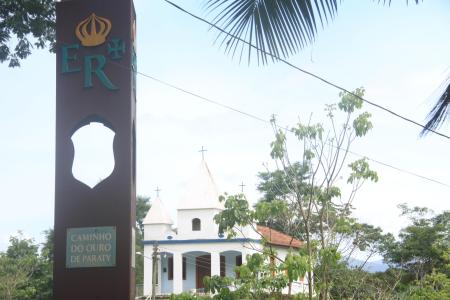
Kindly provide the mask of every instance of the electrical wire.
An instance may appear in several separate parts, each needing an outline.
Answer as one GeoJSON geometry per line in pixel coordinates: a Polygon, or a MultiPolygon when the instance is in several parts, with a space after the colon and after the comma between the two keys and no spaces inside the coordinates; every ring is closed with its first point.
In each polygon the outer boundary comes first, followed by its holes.
{"type": "Polygon", "coordinates": [[[153,80],[161,84],[172,88],[187,94],[205,101],[210,103],[227,109],[238,113],[257,120],[265,123],[269,123],[270,125],[270,121],[267,120],[250,113],[245,112],[236,108],[230,106],[211,99],[200,95],[177,86],[160,79],[154,77],[136,70],[136,73],[140,75],[153,80]]]}
{"type": "MultiPolygon", "coordinates": [[[[227,109],[245,116],[267,124],[271,124],[270,120],[267,120],[254,114],[243,111],[207,97],[202,96],[196,93],[177,86],[168,82],[142,72],[136,70],[136,73],[142,76],[152,80],[166,86],[210,103],[227,109]]],[[[330,145],[342,151],[347,151],[351,154],[356,156],[365,158],[370,161],[393,169],[400,172],[404,173],[432,182],[439,184],[448,188],[450,188],[450,184],[448,184],[438,180],[410,171],[400,168],[388,163],[385,163],[379,160],[374,159],[362,154],[349,150],[345,150],[334,145],[330,145]]],[[[287,127],[283,126],[277,126],[278,128],[283,129],[293,134],[293,130],[287,127]]]]}
{"type": "MultiPolygon", "coordinates": [[[[117,66],[126,70],[131,71],[137,74],[166,86],[207,102],[221,107],[248,117],[267,124],[272,124],[270,121],[251,113],[246,112],[236,108],[212,99],[207,97],[202,96],[196,93],[175,85],[173,84],[140,71],[134,70],[115,61],[111,61],[111,63],[117,66]]],[[[394,165],[377,160],[350,150],[346,150],[351,154],[356,156],[365,158],[370,161],[393,169],[400,172],[404,173],[432,182],[439,184],[448,188],[450,188],[450,184],[445,183],[441,181],[407,170],[394,166],[394,165]]],[[[293,131],[287,127],[279,126],[277,125],[278,128],[286,130],[289,132],[293,133],[293,131]]],[[[336,147],[341,150],[344,151],[342,148],[336,147]]],[[[167,0],[163,1],[171,2],[167,0]]],[[[337,146],[331,145],[333,147],[337,146]]]]}
{"type": "Polygon", "coordinates": [[[406,117],[372,101],[366,99],[358,95],[343,87],[338,85],[323,77],[301,68],[276,55],[266,51],[241,38],[226,31],[215,24],[210,22],[205,19],[198,16],[190,12],[176,4],[168,0],[162,0],[169,4],[186,14],[198,20],[207,24],[225,34],[236,39],[265,54],[268,55],[278,61],[282,62],[287,65],[326,84],[349,94],[363,101],[368,104],[378,108],[394,116],[419,127],[423,130],[431,132],[442,137],[450,140],[450,136],[447,135],[434,130],[423,125],[418,122],[406,117]]]}

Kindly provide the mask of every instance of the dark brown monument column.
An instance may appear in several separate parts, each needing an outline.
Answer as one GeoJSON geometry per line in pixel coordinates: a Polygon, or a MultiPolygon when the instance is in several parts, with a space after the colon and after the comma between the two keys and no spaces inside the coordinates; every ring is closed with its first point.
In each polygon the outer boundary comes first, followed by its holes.
{"type": "Polygon", "coordinates": [[[57,3],[57,49],[56,136],[55,211],[54,287],[54,300],[71,300],[134,299],[135,290],[134,273],[135,183],[135,74],[136,61],[135,48],[135,13],[132,0],[74,0],[57,3]],[[91,188],[74,177],[72,170],[76,150],[71,138],[76,131],[92,122],[98,122],[115,132],[112,149],[115,163],[113,171],[108,177],[91,188]]]}

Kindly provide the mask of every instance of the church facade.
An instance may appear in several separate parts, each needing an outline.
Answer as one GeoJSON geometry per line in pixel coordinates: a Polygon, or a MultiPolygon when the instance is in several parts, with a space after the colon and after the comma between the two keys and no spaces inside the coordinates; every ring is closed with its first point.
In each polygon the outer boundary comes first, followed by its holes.
{"type": "MultiPolygon", "coordinates": [[[[174,223],[164,207],[162,200],[158,197],[153,201],[151,207],[144,220],[144,295],[150,295],[152,290],[153,263],[152,258],[154,246],[158,249],[156,277],[156,295],[162,295],[189,291],[196,292],[202,292],[204,288],[203,277],[216,275],[231,277],[236,277],[235,268],[245,262],[246,256],[262,249],[260,242],[262,236],[275,248],[279,257],[284,257],[290,249],[297,249],[302,247],[302,242],[282,233],[264,226],[257,226],[258,232],[254,232],[251,228],[241,228],[239,234],[234,238],[228,239],[218,232],[218,226],[213,219],[216,214],[223,210],[223,205],[219,200],[219,192],[206,163],[203,159],[195,176],[189,186],[184,198],[179,199],[177,210],[177,228],[173,227],[174,223]]],[[[291,286],[293,293],[305,292],[308,288],[306,278],[301,278],[291,286]]]]}

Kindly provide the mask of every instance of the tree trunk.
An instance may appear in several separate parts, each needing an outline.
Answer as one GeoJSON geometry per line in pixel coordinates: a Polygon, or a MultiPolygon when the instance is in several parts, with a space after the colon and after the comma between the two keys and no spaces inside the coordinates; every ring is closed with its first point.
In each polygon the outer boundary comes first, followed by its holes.
{"type": "MultiPolygon", "coordinates": [[[[327,271],[327,267],[326,265],[322,266],[322,267],[324,271],[322,275],[322,280],[321,280],[324,286],[324,291],[320,293],[320,299],[326,300],[328,297],[328,284],[327,271]]],[[[324,212],[323,207],[320,212],[320,220],[319,226],[321,242],[322,249],[326,249],[325,237],[324,232],[323,223],[323,214],[324,212]]]]}
{"type": "Polygon", "coordinates": [[[306,237],[308,254],[308,262],[309,266],[307,274],[308,280],[308,296],[309,300],[312,300],[313,298],[312,273],[311,268],[312,270],[312,250],[310,241],[310,237],[309,228],[308,224],[305,224],[306,237]]]}

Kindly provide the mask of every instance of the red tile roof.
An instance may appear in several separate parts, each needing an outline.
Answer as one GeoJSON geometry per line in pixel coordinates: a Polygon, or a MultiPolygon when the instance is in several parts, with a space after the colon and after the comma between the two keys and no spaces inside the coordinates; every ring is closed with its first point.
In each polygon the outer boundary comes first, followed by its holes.
{"type": "Polygon", "coordinates": [[[265,238],[268,243],[272,245],[282,246],[286,247],[299,248],[303,247],[303,242],[288,235],[274,229],[272,229],[268,227],[260,225],[259,226],[258,224],[257,229],[261,235],[265,238]]]}

